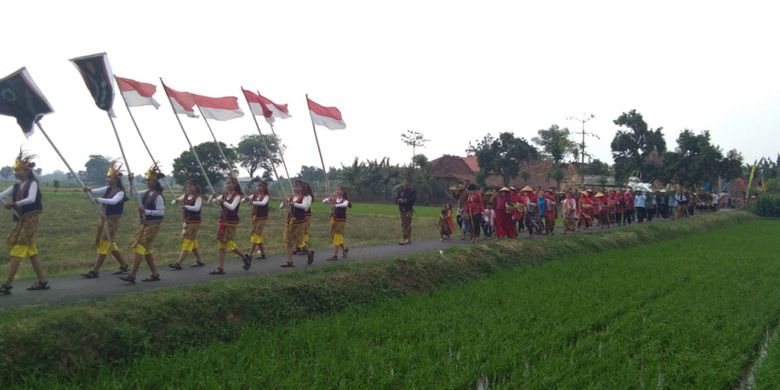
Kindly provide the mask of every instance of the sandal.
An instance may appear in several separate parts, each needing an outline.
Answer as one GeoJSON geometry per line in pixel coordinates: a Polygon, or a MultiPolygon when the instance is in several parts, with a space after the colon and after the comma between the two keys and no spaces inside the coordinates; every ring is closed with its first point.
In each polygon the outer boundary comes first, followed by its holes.
{"type": "Polygon", "coordinates": [[[116,271],[111,274],[115,275],[119,275],[124,274],[128,272],[130,268],[128,264],[122,266],[116,271]]]}
{"type": "Polygon", "coordinates": [[[343,254],[342,256],[345,260],[347,257],[349,252],[349,248],[344,247],[343,250],[343,254]]]}
{"type": "Polygon", "coordinates": [[[157,274],[151,275],[147,278],[142,279],[142,282],[156,282],[161,280],[160,277],[159,273],[157,274]]]}
{"type": "Polygon", "coordinates": [[[209,272],[210,275],[220,275],[225,274],[225,272],[223,268],[219,268],[219,267],[209,272]]]}
{"type": "Polygon", "coordinates": [[[196,261],[196,262],[188,266],[191,268],[202,267],[206,265],[206,264],[200,261],[196,261]]]}
{"type": "Polygon", "coordinates": [[[26,289],[30,291],[41,290],[48,290],[50,287],[47,281],[43,281],[43,282],[38,281],[30,287],[26,289]]]}
{"type": "Polygon", "coordinates": [[[87,279],[97,278],[99,276],[98,272],[94,271],[95,270],[91,270],[86,273],[82,274],[80,274],[81,276],[87,279]]]}
{"type": "Polygon", "coordinates": [[[282,265],[279,267],[286,268],[295,267],[294,263],[286,263],[282,265]]]}
{"type": "Polygon", "coordinates": [[[134,277],[130,275],[126,275],[124,276],[120,276],[119,279],[126,282],[130,284],[136,284],[135,277],[134,277]]]}
{"type": "Polygon", "coordinates": [[[243,269],[248,271],[251,267],[252,260],[252,256],[249,254],[245,254],[242,260],[243,260],[244,266],[243,264],[243,269]]]}
{"type": "Polygon", "coordinates": [[[327,257],[326,261],[337,261],[338,259],[338,257],[336,256],[332,256],[328,258],[327,257]]]}
{"type": "Polygon", "coordinates": [[[307,265],[311,265],[313,263],[314,259],[314,250],[312,250],[307,253],[307,265]]]}
{"type": "Polygon", "coordinates": [[[9,285],[4,284],[0,286],[0,296],[11,295],[11,291],[10,291],[13,287],[9,285]]]}
{"type": "Polygon", "coordinates": [[[181,270],[183,269],[181,264],[177,263],[173,263],[169,264],[169,267],[174,270],[181,270]]]}

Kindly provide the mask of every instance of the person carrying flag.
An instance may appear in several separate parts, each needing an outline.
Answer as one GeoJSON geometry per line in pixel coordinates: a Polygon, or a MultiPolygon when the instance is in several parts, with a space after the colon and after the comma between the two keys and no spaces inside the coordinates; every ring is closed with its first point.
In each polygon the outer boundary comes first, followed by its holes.
{"type": "Polygon", "coordinates": [[[37,278],[36,282],[27,290],[46,290],[50,287],[44,275],[42,265],[38,256],[38,249],[36,245],[36,237],[39,225],[39,217],[42,211],[42,199],[38,182],[33,172],[36,164],[31,160],[36,156],[24,153],[20,150],[13,167],[14,174],[18,182],[1,193],[0,197],[3,201],[5,209],[13,210],[15,225],[4,241],[10,250],[10,265],[5,283],[0,286],[0,295],[10,295],[14,279],[23,258],[29,258],[37,278]],[[10,197],[10,202],[6,200],[10,197]]]}
{"type": "Polygon", "coordinates": [[[205,265],[199,251],[197,239],[197,234],[202,220],[201,213],[203,201],[200,186],[197,181],[191,179],[187,181],[185,189],[185,194],[176,199],[175,203],[181,206],[182,210],[182,240],[180,256],[177,262],[170,264],[169,267],[175,270],[183,270],[182,265],[188,254],[191,253],[195,256],[196,262],[190,265],[190,267],[201,267],[205,265]]]}
{"type": "Polygon", "coordinates": [[[347,220],[347,208],[351,208],[352,206],[347,193],[343,186],[338,186],[334,197],[324,198],[323,203],[331,205],[332,209],[331,222],[330,220],[331,230],[331,238],[334,249],[334,255],[326,260],[329,261],[334,261],[338,260],[339,249],[341,249],[343,254],[343,258],[347,258],[349,250],[345,245],[344,236],[347,220]]]}
{"type": "Polygon", "coordinates": [[[242,257],[244,270],[250,270],[252,258],[251,255],[243,252],[235,242],[236,231],[240,221],[239,212],[241,202],[244,195],[239,184],[237,179],[233,176],[229,176],[225,184],[225,192],[211,201],[221,207],[221,216],[219,220],[218,234],[217,238],[219,242],[219,255],[217,268],[209,272],[212,275],[220,275],[225,273],[224,268],[226,253],[230,251],[242,257]]]}
{"type": "Polygon", "coordinates": [[[266,259],[264,244],[264,237],[263,235],[264,227],[268,219],[270,195],[268,189],[268,185],[266,181],[260,180],[256,183],[254,193],[246,199],[252,204],[252,233],[250,238],[252,245],[249,255],[253,255],[255,251],[259,251],[260,256],[254,259],[266,259]]]}
{"type": "Polygon", "coordinates": [[[153,282],[160,281],[160,275],[156,266],[152,246],[154,241],[159,232],[165,213],[165,204],[162,187],[160,181],[164,176],[156,163],[145,173],[146,190],[138,192],[135,187],[133,174],[129,174],[131,194],[137,197],[139,201],[138,209],[140,218],[138,227],[130,246],[135,254],[132,268],[128,274],[118,278],[130,284],[135,284],[136,276],[142,262],[146,260],[151,273],[149,277],[141,280],[145,282],[153,282]]]}

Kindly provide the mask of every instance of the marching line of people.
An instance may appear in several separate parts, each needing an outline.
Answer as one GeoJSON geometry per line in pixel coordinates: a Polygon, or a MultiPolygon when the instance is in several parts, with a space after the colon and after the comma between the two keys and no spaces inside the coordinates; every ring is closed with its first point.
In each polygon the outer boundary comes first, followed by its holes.
{"type": "Polygon", "coordinates": [[[529,237],[554,234],[557,217],[563,217],[563,234],[580,230],[588,230],[597,226],[601,229],[632,224],[635,220],[639,223],[649,222],[656,218],[671,219],[682,218],[704,210],[714,211],[725,206],[725,197],[714,193],[692,193],[680,190],[668,194],[666,190],[654,191],[634,191],[628,188],[618,190],[610,189],[602,192],[589,189],[560,192],[551,188],[543,191],[527,186],[520,189],[511,186],[492,189],[480,188],[466,180],[464,184],[452,187],[452,197],[457,200],[458,209],[455,214],[452,204],[445,204],[441,211],[438,225],[442,241],[449,241],[458,229],[463,233],[461,240],[470,239],[473,243],[480,239],[480,233],[486,239],[518,238],[519,233],[527,231],[529,237]]]}
{"type": "MultiPolygon", "coordinates": [[[[122,185],[122,166],[114,161],[108,169],[105,186],[98,188],[83,187],[83,192],[89,192],[101,207],[94,246],[96,257],[92,269],[80,275],[86,279],[98,278],[109,254],[118,262],[118,269],[111,273],[128,284],[135,284],[141,264],[145,261],[151,273],[142,282],[157,282],[161,280],[154,253],[155,242],[166,214],[165,199],[160,181],[164,176],[155,163],[144,176],[147,189],[139,192],[135,187],[135,176],[129,173],[129,192],[122,185]],[[134,255],[131,264],[126,261],[116,240],[126,203],[133,198],[137,199],[138,225],[134,236],[129,246],[134,255]]],[[[252,193],[245,196],[237,179],[231,176],[226,178],[224,192],[210,200],[220,209],[216,239],[219,250],[215,268],[208,272],[212,275],[223,275],[226,257],[230,253],[236,254],[242,261],[244,270],[250,270],[253,260],[266,259],[264,228],[269,218],[270,196],[266,181],[256,180],[252,193]],[[240,208],[242,203],[248,203],[251,208],[251,233],[249,239],[251,247],[247,253],[242,250],[236,239],[237,228],[240,223],[240,208]]],[[[27,290],[48,290],[50,286],[44,275],[36,244],[40,216],[43,210],[43,202],[38,182],[33,172],[35,165],[32,155],[25,155],[20,151],[13,167],[17,182],[0,194],[5,208],[12,211],[15,225],[6,238],[11,260],[7,278],[0,288],[0,295],[10,295],[16,273],[22,260],[29,258],[38,280],[27,290]]],[[[287,250],[287,260],[280,267],[294,267],[293,254],[306,254],[308,266],[313,263],[315,252],[308,245],[312,216],[311,208],[314,198],[311,185],[297,179],[293,184],[293,194],[281,203],[280,209],[287,209],[284,231],[284,240],[287,250]]],[[[198,233],[202,222],[202,209],[207,203],[196,180],[188,180],[185,186],[185,193],[172,202],[182,210],[181,249],[177,260],[167,266],[172,271],[183,270],[185,261],[191,253],[196,261],[188,266],[194,268],[206,266],[199,249],[198,233]]],[[[326,198],[321,202],[331,205],[330,232],[333,254],[327,261],[335,261],[347,258],[349,251],[344,237],[347,221],[347,210],[353,206],[344,187],[339,186],[334,196],[326,198]]]]}

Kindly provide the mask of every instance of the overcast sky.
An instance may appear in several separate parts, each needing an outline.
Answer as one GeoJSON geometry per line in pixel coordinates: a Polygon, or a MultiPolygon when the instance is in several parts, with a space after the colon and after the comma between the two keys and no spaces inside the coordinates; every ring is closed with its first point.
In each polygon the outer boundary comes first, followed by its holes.
{"type": "MultiPolygon", "coordinates": [[[[159,111],[149,106],[133,110],[165,172],[187,146],[159,84],[160,76],[173,88],[213,96],[240,95],[240,86],[257,90],[277,102],[290,104],[291,119],[277,121],[276,130],[287,146],[286,158],[293,176],[303,164],[320,166],[304,94],[321,104],[338,106],[348,124],[345,131],[318,130],[327,166],[389,156],[392,163],[405,163],[412,155],[399,136],[406,128],[422,132],[431,142],[420,151],[432,159],[445,154],[463,155],[469,143],[489,132],[509,131],[529,139],[553,123],[579,130],[580,124],[565,118],[594,112],[586,128],[601,137],[588,139],[588,153],[611,163],[609,144],[617,128],[612,122],[622,112],[637,108],[651,127],[663,126],[667,142],[672,147],[681,129],[710,130],[715,142],[725,150],[738,148],[749,161],[780,152],[780,53],[778,49],[780,2],[649,1],[550,1],[546,2],[494,1],[146,1],[3,1],[4,34],[0,77],[25,66],[55,109],[41,123],[77,171],[91,153],[120,157],[106,114],[97,109],[69,58],[107,51],[115,75],[158,84],[159,111]]],[[[40,156],[39,165],[47,172],[65,168],[39,133],[27,142],[12,117],[0,117],[1,154],[9,166],[21,144],[40,156]]],[[[150,164],[120,98],[116,98],[117,123],[133,171],[141,172],[150,164]]],[[[257,133],[249,115],[229,122],[211,122],[219,140],[236,145],[242,136],[257,133]]],[[[181,118],[195,143],[211,140],[202,119],[181,118]]],[[[270,131],[261,120],[262,131],[270,131]]]]}

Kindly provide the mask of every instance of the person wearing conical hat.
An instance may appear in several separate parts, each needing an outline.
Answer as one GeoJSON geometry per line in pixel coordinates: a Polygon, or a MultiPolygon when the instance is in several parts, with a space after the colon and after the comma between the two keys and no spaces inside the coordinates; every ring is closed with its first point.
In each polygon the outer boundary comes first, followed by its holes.
{"type": "Polygon", "coordinates": [[[160,181],[164,176],[156,163],[145,173],[145,180],[147,189],[140,192],[136,190],[133,174],[129,174],[131,196],[136,196],[138,200],[139,224],[134,237],[130,245],[134,252],[134,259],[132,267],[128,274],[118,278],[123,281],[132,284],[136,284],[136,276],[141,264],[145,260],[151,272],[150,276],[141,281],[148,282],[160,281],[160,275],[156,266],[153,251],[153,244],[159,232],[165,213],[165,202],[160,181]]]}
{"type": "Polygon", "coordinates": [[[514,203],[511,202],[511,196],[509,188],[505,187],[501,187],[495,197],[495,217],[496,237],[500,239],[503,238],[515,238],[516,234],[512,218],[512,214],[514,209],[514,203]]]}
{"type": "Polygon", "coordinates": [[[538,196],[530,186],[526,186],[521,190],[522,196],[524,218],[524,223],[527,229],[528,229],[529,237],[532,237],[534,233],[539,234],[541,233],[541,218],[539,213],[538,196]]]}
{"type": "Polygon", "coordinates": [[[196,261],[189,266],[192,268],[205,266],[200,253],[197,238],[198,231],[202,221],[202,211],[203,199],[200,184],[195,180],[191,179],[187,181],[184,194],[175,200],[176,204],[180,205],[182,212],[182,241],[180,255],[176,262],[168,265],[174,270],[182,270],[184,261],[191,252],[195,257],[196,261]]]}
{"type": "Polygon", "coordinates": [[[120,222],[124,209],[124,205],[128,198],[122,183],[122,176],[121,165],[114,160],[109,167],[106,177],[106,186],[95,189],[84,187],[82,191],[91,193],[102,207],[102,214],[98,224],[97,233],[95,240],[96,259],[93,267],[89,272],[80,275],[87,279],[98,278],[100,269],[104,263],[109,253],[119,262],[119,269],[114,275],[124,274],[129,271],[129,266],[125,261],[118,246],[115,242],[120,222]]]}
{"type": "Polygon", "coordinates": [[[13,218],[16,224],[9,233],[5,240],[10,252],[10,263],[6,280],[4,284],[0,285],[0,295],[10,295],[14,279],[22,260],[28,257],[38,280],[27,290],[44,290],[49,289],[49,285],[44,275],[42,265],[38,256],[38,249],[36,245],[36,239],[39,223],[39,217],[42,211],[42,199],[38,182],[33,172],[35,165],[33,161],[34,155],[26,154],[20,150],[13,167],[15,178],[19,181],[1,193],[0,197],[3,201],[5,209],[13,211],[13,218]]]}

